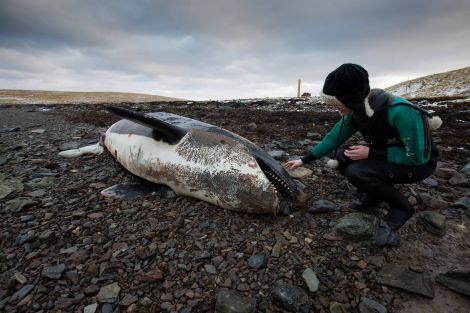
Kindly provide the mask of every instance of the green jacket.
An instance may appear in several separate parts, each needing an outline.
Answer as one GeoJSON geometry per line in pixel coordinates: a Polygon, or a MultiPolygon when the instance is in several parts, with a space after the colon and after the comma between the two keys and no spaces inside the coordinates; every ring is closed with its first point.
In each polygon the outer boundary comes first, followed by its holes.
{"type": "MultiPolygon", "coordinates": [[[[371,104],[373,109],[387,110],[387,118],[388,125],[397,131],[401,140],[401,145],[393,145],[379,149],[372,147],[369,153],[369,158],[376,159],[380,159],[392,163],[406,165],[421,165],[426,163],[430,158],[430,137],[427,122],[423,120],[423,110],[415,106],[405,99],[387,94],[391,100],[387,103],[371,104]]],[[[326,155],[348,140],[354,134],[359,130],[352,113],[343,117],[324,138],[320,143],[311,149],[311,153],[316,160],[326,155]]],[[[377,91],[384,93],[381,89],[377,91]]],[[[375,131],[382,131],[378,129],[375,131]]]]}

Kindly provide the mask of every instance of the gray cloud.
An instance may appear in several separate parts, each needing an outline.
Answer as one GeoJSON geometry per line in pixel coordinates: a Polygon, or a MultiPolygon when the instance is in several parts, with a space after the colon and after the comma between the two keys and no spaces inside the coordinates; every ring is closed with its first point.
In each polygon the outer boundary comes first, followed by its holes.
{"type": "Polygon", "coordinates": [[[369,70],[372,82],[385,83],[467,66],[470,62],[468,37],[470,5],[469,0],[441,1],[432,0],[398,1],[373,0],[327,1],[247,1],[214,0],[177,2],[171,1],[99,1],[1,0],[0,5],[0,88],[66,90],[104,90],[144,92],[179,97],[204,99],[267,96],[285,96],[295,94],[295,81],[301,77],[307,90],[316,93],[328,72],[344,62],[357,62],[369,70]]]}

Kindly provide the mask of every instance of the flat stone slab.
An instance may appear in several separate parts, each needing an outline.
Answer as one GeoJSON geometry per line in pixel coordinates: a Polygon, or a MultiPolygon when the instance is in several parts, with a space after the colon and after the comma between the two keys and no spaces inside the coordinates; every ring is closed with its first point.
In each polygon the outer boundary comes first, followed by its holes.
{"type": "Polygon", "coordinates": [[[470,297],[470,272],[450,272],[443,274],[439,274],[436,278],[436,282],[437,282],[456,292],[470,297]]]}
{"type": "Polygon", "coordinates": [[[398,288],[418,294],[431,298],[434,298],[434,292],[432,280],[429,276],[418,273],[415,272],[394,264],[384,264],[381,270],[377,275],[377,281],[378,283],[398,288]]]}
{"type": "Polygon", "coordinates": [[[218,292],[216,298],[215,313],[253,313],[256,308],[256,300],[252,298],[248,297],[242,295],[237,292],[229,290],[223,290],[218,292]]]}
{"type": "Polygon", "coordinates": [[[117,300],[121,288],[119,287],[118,283],[112,283],[101,288],[96,298],[100,303],[113,303],[117,300]]]}

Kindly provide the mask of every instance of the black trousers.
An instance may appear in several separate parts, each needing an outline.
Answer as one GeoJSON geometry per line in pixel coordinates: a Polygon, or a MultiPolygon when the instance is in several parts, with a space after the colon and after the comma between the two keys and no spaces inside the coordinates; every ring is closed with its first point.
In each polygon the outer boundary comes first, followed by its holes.
{"type": "Polygon", "coordinates": [[[437,161],[437,150],[433,148],[431,159],[425,165],[414,166],[400,165],[372,159],[366,159],[354,161],[343,154],[348,146],[341,146],[336,153],[336,158],[339,163],[338,169],[348,180],[353,185],[361,192],[365,193],[377,202],[384,201],[388,203],[391,210],[409,211],[413,209],[411,205],[405,196],[392,185],[394,184],[401,184],[414,183],[423,180],[432,174],[436,167],[437,161]]]}

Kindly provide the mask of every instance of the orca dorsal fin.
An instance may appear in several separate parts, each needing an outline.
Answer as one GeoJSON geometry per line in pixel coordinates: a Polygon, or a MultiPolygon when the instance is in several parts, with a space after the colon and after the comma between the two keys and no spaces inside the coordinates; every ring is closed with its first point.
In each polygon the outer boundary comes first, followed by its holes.
{"type": "Polygon", "coordinates": [[[105,106],[106,110],[120,117],[134,122],[147,127],[151,128],[161,135],[163,135],[163,139],[170,144],[174,144],[180,141],[181,138],[187,134],[187,130],[160,120],[144,113],[137,112],[127,109],[121,107],[111,106],[105,106]]]}

